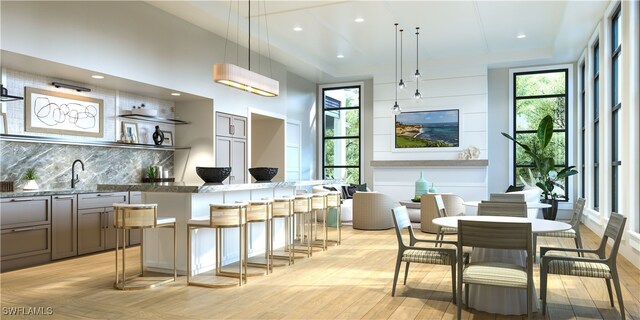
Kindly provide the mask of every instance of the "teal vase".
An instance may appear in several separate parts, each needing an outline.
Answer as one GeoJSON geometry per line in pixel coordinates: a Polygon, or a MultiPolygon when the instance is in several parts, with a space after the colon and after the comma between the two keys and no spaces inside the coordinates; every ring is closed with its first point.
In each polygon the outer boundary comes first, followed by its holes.
{"type": "Polygon", "coordinates": [[[421,171],[420,177],[415,183],[415,198],[420,198],[423,194],[428,193],[428,182],[423,176],[423,172],[421,171]]]}
{"type": "Polygon", "coordinates": [[[429,193],[437,193],[437,189],[435,188],[434,183],[432,183],[430,188],[429,189],[429,193]]]}

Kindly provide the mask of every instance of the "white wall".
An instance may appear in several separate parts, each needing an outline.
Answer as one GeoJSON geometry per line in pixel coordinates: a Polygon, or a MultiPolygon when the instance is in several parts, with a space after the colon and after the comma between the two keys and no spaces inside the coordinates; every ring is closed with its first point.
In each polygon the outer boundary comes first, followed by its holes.
{"type": "Polygon", "coordinates": [[[488,111],[491,116],[488,119],[488,127],[492,129],[488,131],[488,143],[491,147],[488,157],[489,161],[488,174],[490,178],[488,181],[488,193],[504,192],[511,183],[509,180],[509,140],[502,136],[500,132],[509,132],[509,72],[510,71],[506,68],[488,70],[488,111]]]}
{"type": "MultiPolygon", "coordinates": [[[[393,151],[394,119],[391,109],[394,103],[395,83],[393,79],[384,77],[375,77],[374,82],[373,147],[373,160],[456,160],[459,152],[469,146],[476,146],[481,150],[480,159],[488,159],[487,128],[487,68],[480,67],[434,72],[425,71],[420,83],[420,90],[424,98],[416,103],[411,97],[415,91],[415,82],[408,82],[408,87],[399,93],[398,101],[403,111],[459,109],[460,115],[460,148],[432,149],[425,151],[393,151]]],[[[421,168],[373,167],[374,190],[388,194],[397,200],[413,198],[414,192],[414,183],[420,175],[420,171],[424,171],[425,179],[434,183],[439,192],[449,192],[457,194],[468,200],[477,200],[487,198],[487,167],[428,167],[421,168]]]]}
{"type": "Polygon", "coordinates": [[[287,119],[293,119],[299,121],[301,125],[301,165],[300,180],[316,179],[316,153],[317,143],[316,136],[318,124],[317,118],[316,91],[316,84],[292,73],[287,73],[287,80],[288,93],[287,106],[287,119]]]}
{"type": "MultiPolygon", "coordinates": [[[[239,91],[214,83],[212,77],[213,64],[233,61],[224,61],[225,39],[204,30],[143,2],[132,1],[128,2],[3,2],[1,4],[0,46],[2,50],[73,66],[113,76],[184,92],[215,100],[215,110],[248,117],[251,108],[284,115],[301,121],[305,132],[315,130],[313,121],[309,121],[309,115],[314,114],[315,84],[287,72],[286,66],[272,61],[273,74],[268,74],[269,69],[264,62],[266,58],[261,58],[263,73],[280,81],[280,96],[273,98],[265,98],[239,91]],[[287,93],[289,84],[294,87],[291,94],[287,93]]],[[[315,164],[314,134],[303,132],[303,164],[303,179],[311,178],[315,164]]],[[[240,48],[239,61],[247,62],[247,51],[240,48]]],[[[45,76],[48,70],[41,70],[45,76]]],[[[259,57],[254,52],[253,59],[259,57]]]]}

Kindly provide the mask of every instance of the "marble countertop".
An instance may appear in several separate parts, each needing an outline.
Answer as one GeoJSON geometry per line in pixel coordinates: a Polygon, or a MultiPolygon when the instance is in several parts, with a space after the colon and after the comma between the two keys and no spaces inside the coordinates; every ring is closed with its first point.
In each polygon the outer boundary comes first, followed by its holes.
{"type": "Polygon", "coordinates": [[[254,190],[258,189],[298,187],[340,183],[340,180],[310,180],[306,181],[282,182],[248,183],[250,184],[205,184],[199,185],[180,182],[146,183],[114,184],[98,184],[98,191],[112,191],[110,192],[127,191],[158,192],[187,193],[206,193],[231,191],[254,190]]]}
{"type": "Polygon", "coordinates": [[[0,192],[0,198],[21,197],[49,196],[54,195],[61,195],[84,194],[88,193],[109,192],[116,192],[116,190],[104,189],[100,190],[96,189],[54,189],[52,190],[18,190],[11,192],[0,192]]]}

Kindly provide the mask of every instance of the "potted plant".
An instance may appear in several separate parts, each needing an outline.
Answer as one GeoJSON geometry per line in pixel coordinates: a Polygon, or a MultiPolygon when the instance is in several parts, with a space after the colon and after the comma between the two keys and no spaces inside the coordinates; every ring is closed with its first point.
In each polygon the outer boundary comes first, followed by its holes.
{"type": "Polygon", "coordinates": [[[23,187],[23,190],[36,190],[39,188],[35,180],[39,178],[38,177],[34,168],[28,168],[25,172],[22,178],[22,180],[26,182],[25,183],[23,187]]]}
{"type": "Polygon", "coordinates": [[[547,115],[539,122],[535,138],[531,143],[527,144],[517,141],[507,133],[502,132],[502,135],[518,144],[533,161],[535,173],[530,174],[533,184],[542,190],[542,202],[551,204],[551,208],[543,209],[543,214],[545,219],[554,220],[557,214],[558,204],[558,198],[567,199],[565,192],[558,193],[556,187],[563,190],[563,186],[559,182],[567,177],[578,173],[574,166],[568,166],[558,172],[555,169],[555,162],[552,152],[550,155],[547,149],[553,135],[553,120],[551,116],[547,115]]]}

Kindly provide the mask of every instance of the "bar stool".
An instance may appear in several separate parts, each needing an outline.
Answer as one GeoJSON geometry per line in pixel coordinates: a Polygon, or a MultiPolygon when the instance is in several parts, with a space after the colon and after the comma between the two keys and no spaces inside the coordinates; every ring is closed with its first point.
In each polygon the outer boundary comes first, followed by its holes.
{"type": "MultiPolygon", "coordinates": [[[[251,233],[249,229],[250,225],[263,222],[264,224],[265,238],[265,251],[264,260],[260,257],[250,257],[247,262],[249,266],[256,266],[265,267],[267,276],[270,272],[272,267],[271,262],[271,225],[273,200],[262,199],[264,200],[254,200],[248,201],[246,224],[245,242],[248,247],[250,241],[252,240],[250,236],[251,233]]],[[[247,275],[262,275],[259,273],[253,273],[247,275]]]]}
{"type": "Polygon", "coordinates": [[[293,242],[293,251],[297,253],[304,253],[308,257],[312,256],[311,242],[313,234],[313,230],[309,221],[312,211],[311,201],[312,195],[310,194],[297,194],[294,199],[294,207],[293,211],[294,215],[294,219],[295,233],[298,240],[293,242]]]}
{"type": "Polygon", "coordinates": [[[272,261],[271,262],[273,266],[282,266],[287,264],[280,264],[274,261],[274,259],[284,259],[288,260],[288,266],[294,263],[294,259],[292,241],[293,237],[292,230],[293,230],[292,225],[294,201],[294,197],[284,197],[282,198],[277,198],[273,200],[271,226],[271,249],[270,249],[272,261]],[[273,247],[274,243],[274,238],[275,223],[276,219],[283,219],[284,223],[285,237],[284,254],[276,255],[273,247]]]}
{"type": "MultiPolygon", "coordinates": [[[[336,208],[336,230],[338,234],[337,240],[332,240],[327,237],[327,242],[331,242],[337,245],[341,245],[341,193],[337,191],[329,191],[327,194],[327,211],[332,208],[336,208]]],[[[328,218],[328,213],[327,216],[328,218]]]]}
{"type": "Polygon", "coordinates": [[[121,290],[133,290],[151,288],[176,280],[176,218],[157,218],[157,204],[124,204],[118,203],[113,205],[114,211],[114,227],[116,232],[115,249],[115,255],[116,271],[114,287],[121,290]],[[173,228],[173,277],[157,279],[152,284],[127,286],[127,280],[125,264],[125,255],[127,239],[127,231],[134,229],[141,229],[140,256],[140,262],[141,272],[130,279],[143,279],[145,276],[144,261],[144,229],[149,228],[173,228]],[[122,258],[122,269],[120,275],[119,268],[119,252],[121,252],[122,258]],[[120,239],[121,235],[123,240],[122,247],[120,250],[120,239]]]}
{"type": "Polygon", "coordinates": [[[240,286],[247,281],[246,273],[247,267],[246,236],[246,217],[247,203],[235,203],[231,204],[210,204],[210,215],[209,219],[190,219],[187,224],[187,284],[191,285],[216,288],[223,287],[235,286],[236,284],[223,283],[219,284],[212,284],[195,282],[191,281],[191,261],[192,257],[191,252],[192,248],[191,239],[191,231],[201,228],[214,228],[216,233],[215,240],[215,260],[216,276],[233,277],[237,277],[238,281],[237,285],[240,286]],[[236,227],[239,231],[238,242],[238,258],[238,272],[222,271],[222,258],[223,249],[222,236],[222,230],[236,227]]]}
{"type": "Polygon", "coordinates": [[[316,193],[312,195],[312,211],[313,215],[311,221],[313,225],[313,231],[314,237],[312,237],[312,246],[321,248],[323,251],[327,249],[327,242],[326,242],[328,233],[326,225],[327,219],[327,193],[316,193]],[[318,234],[319,234],[317,230],[319,217],[318,216],[319,210],[321,214],[321,219],[323,227],[324,236],[322,240],[318,240],[318,234]]]}

